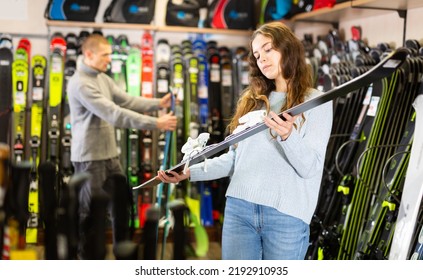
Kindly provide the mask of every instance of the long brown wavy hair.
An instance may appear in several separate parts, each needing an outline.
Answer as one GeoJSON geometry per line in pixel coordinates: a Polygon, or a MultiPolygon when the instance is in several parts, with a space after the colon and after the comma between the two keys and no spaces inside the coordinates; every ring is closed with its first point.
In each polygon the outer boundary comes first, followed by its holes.
{"type": "Polygon", "coordinates": [[[258,34],[265,36],[271,39],[273,48],[281,53],[281,59],[280,64],[282,76],[287,82],[287,90],[286,101],[281,107],[280,112],[302,103],[303,103],[309,91],[313,84],[310,68],[306,63],[304,49],[302,43],[290,29],[284,24],[280,22],[271,22],[263,25],[254,31],[249,44],[250,48],[248,57],[249,63],[249,80],[250,84],[242,93],[237,105],[236,111],[231,121],[227,127],[231,133],[239,124],[239,118],[251,111],[262,108],[264,104],[269,112],[270,109],[269,98],[270,93],[276,89],[274,81],[266,78],[261,72],[257,65],[256,59],[252,52],[252,43],[258,34]]]}

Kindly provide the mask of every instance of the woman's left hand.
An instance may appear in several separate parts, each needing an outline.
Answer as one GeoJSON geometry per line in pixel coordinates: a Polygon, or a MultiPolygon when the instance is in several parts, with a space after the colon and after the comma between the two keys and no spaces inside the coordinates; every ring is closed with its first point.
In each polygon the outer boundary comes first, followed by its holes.
{"type": "Polygon", "coordinates": [[[279,135],[282,139],[282,140],[286,140],[288,138],[292,131],[293,127],[293,125],[297,117],[298,116],[292,116],[287,113],[283,113],[284,120],[278,116],[279,115],[274,112],[269,112],[269,113],[265,119],[264,118],[264,123],[271,129],[279,135]]]}

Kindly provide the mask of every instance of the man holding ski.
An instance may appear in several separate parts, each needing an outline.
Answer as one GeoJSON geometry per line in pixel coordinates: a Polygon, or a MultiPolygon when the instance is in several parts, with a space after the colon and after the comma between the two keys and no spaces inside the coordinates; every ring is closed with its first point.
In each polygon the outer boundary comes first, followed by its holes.
{"type": "MultiPolygon", "coordinates": [[[[163,108],[169,108],[171,104],[171,94],[166,95],[162,98],[148,98],[130,96],[124,91],[105,73],[111,61],[112,48],[106,38],[99,34],[92,34],[83,41],[82,50],[84,57],[76,72],[69,80],[67,89],[70,108],[72,139],[71,159],[76,173],[86,172],[91,175],[87,183],[83,185],[79,193],[80,237],[80,257],[85,258],[83,249],[86,232],[91,228],[87,219],[90,215],[90,206],[93,195],[104,192],[103,185],[109,175],[118,173],[124,174],[118,155],[118,150],[115,137],[115,127],[148,130],[175,130],[178,122],[172,111],[158,118],[143,114],[163,108]]],[[[115,217],[112,216],[112,224],[115,217]]]]}

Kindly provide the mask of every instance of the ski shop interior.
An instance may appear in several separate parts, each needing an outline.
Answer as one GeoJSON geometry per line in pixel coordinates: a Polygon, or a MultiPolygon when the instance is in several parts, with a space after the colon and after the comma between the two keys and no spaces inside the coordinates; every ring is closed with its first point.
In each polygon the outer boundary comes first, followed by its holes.
{"type": "MultiPolygon", "coordinates": [[[[422,176],[420,176],[420,190],[412,196],[416,210],[402,226],[410,238],[405,241],[395,237],[395,221],[403,214],[400,205],[407,179],[406,170],[416,153],[410,137],[405,145],[401,135],[407,131],[410,117],[414,111],[413,102],[419,93],[422,74],[423,34],[421,24],[423,0],[276,1],[256,0],[178,1],[166,0],[144,1],[0,0],[1,67],[4,67],[2,48],[12,52],[13,61],[44,57],[45,80],[42,92],[34,90],[32,64],[27,62],[27,86],[22,89],[13,89],[13,98],[3,89],[0,93],[2,146],[0,171],[0,224],[2,259],[73,259],[72,251],[75,232],[58,227],[54,237],[46,231],[47,222],[64,226],[60,214],[49,216],[51,220],[43,220],[41,186],[31,184],[29,178],[35,166],[49,160],[46,148],[53,136],[46,121],[42,120],[39,147],[31,143],[31,126],[37,114],[43,118],[48,116],[50,82],[57,69],[64,79],[76,64],[80,39],[92,32],[99,32],[111,39],[122,66],[131,47],[141,49],[148,35],[152,40],[153,60],[151,60],[154,94],[159,93],[160,63],[156,63],[155,56],[159,56],[159,44],[167,44],[172,52],[180,52],[182,48],[196,48],[197,64],[201,53],[209,72],[209,88],[203,89],[206,98],[198,96],[197,110],[206,103],[204,122],[200,120],[203,112],[199,109],[197,126],[213,133],[218,131],[222,141],[226,133],[223,126],[210,129],[207,110],[207,91],[215,90],[221,94],[220,112],[223,117],[229,117],[240,92],[248,83],[248,66],[245,62],[250,36],[255,27],[264,22],[278,20],[287,24],[304,43],[308,62],[313,70],[316,87],[325,92],[348,81],[354,65],[369,69],[383,59],[383,53],[406,47],[411,61],[400,69],[405,78],[400,84],[409,96],[400,101],[393,98],[388,102],[393,102],[386,114],[387,133],[397,129],[396,136],[382,135],[378,141],[363,148],[360,155],[350,156],[350,163],[343,165],[338,162],[351,139],[360,110],[350,110],[348,118],[342,115],[341,105],[363,102],[365,94],[347,95],[335,102],[333,131],[329,143],[321,192],[311,228],[310,246],[305,259],[400,259],[423,258],[421,243],[415,237],[422,225],[421,202],[422,176]],[[233,2],[228,7],[244,11],[250,20],[237,26],[216,17],[225,2],[233,2]],[[335,186],[347,186],[346,176],[354,172],[361,180],[353,180],[354,189],[348,198],[333,210],[331,202],[338,193],[335,186]],[[25,119],[25,134],[18,146],[13,130],[12,111],[25,119]],[[187,2],[186,12],[195,16],[185,21],[168,15],[178,11],[181,2],[187,2]],[[53,40],[59,38],[71,45],[62,49],[60,64],[53,63],[57,58],[53,40]],[[132,18],[121,11],[127,6],[133,4],[145,16],[132,18]],[[340,254],[347,231],[354,227],[354,233],[347,235],[351,243],[350,254],[340,254]],[[346,207],[367,209],[360,214],[345,216],[346,207]],[[409,249],[401,256],[390,254],[390,249],[395,246],[409,249]],[[360,164],[372,155],[374,166],[363,168],[360,164]],[[211,89],[213,69],[217,66],[219,77],[211,89]],[[44,101],[39,112],[33,110],[36,99],[44,101]],[[29,197],[20,201],[16,196],[17,188],[29,197]],[[359,199],[354,197],[360,188],[369,195],[359,199]],[[396,207],[383,207],[381,201],[395,203],[396,207]],[[376,220],[382,224],[378,229],[370,224],[376,220]],[[401,166],[394,169],[391,162],[395,162],[401,166]],[[58,242],[46,240],[49,235],[58,242]],[[141,6],[150,1],[153,6],[141,6]],[[382,213],[382,208],[394,213],[382,213]],[[59,243],[68,249],[57,248],[59,243]],[[81,11],[84,17],[71,9],[81,11]],[[209,60],[215,54],[219,59],[209,60]],[[274,9],[270,16],[267,9],[274,9]],[[387,116],[398,115],[395,119],[387,116]]],[[[143,258],[158,259],[198,259],[221,260],[221,236],[225,190],[229,180],[225,179],[188,186],[164,187],[176,192],[159,200],[156,187],[133,191],[135,215],[131,216],[129,225],[133,229],[131,237],[124,246],[135,246],[139,252],[135,255],[141,260],[145,248],[152,244],[145,243],[145,229],[152,222],[146,216],[149,208],[160,201],[158,219],[152,221],[158,223],[155,254],[143,258]],[[177,221],[173,212],[183,208],[182,231],[176,227],[177,221]],[[166,211],[172,199],[179,199],[170,212],[166,211]]],[[[148,172],[156,173],[163,159],[164,133],[152,133],[152,160],[149,167],[145,166],[143,154],[147,148],[145,132],[140,132],[138,140],[138,164],[135,175],[128,171],[128,190],[148,180],[148,172]]],[[[64,160],[72,140],[66,125],[66,92],[63,85],[63,95],[58,101],[63,110],[61,140],[56,137],[58,153],[53,171],[56,179],[52,188],[59,195],[61,186],[72,182],[72,168],[64,160]]],[[[109,227],[105,232],[97,232],[97,239],[103,240],[107,252],[98,258],[108,259],[125,258],[114,254],[112,247],[112,235],[109,227]]],[[[174,68],[167,77],[165,92],[176,82],[170,78],[178,72],[174,68]]],[[[128,164],[129,156],[122,152],[123,163],[127,170],[135,167],[128,164]]],[[[200,75],[190,83],[201,83],[200,75]]],[[[12,74],[6,75],[3,68],[0,75],[11,78],[12,74]]],[[[0,76],[2,88],[6,81],[0,76]]],[[[141,64],[147,68],[146,61],[141,60],[141,64]]]]}

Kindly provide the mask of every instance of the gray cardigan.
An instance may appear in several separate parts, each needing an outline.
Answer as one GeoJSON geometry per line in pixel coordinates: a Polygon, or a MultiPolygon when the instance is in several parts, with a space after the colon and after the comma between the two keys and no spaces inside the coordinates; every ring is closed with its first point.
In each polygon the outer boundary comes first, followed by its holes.
{"type": "Polygon", "coordinates": [[[160,99],[153,98],[133,97],[129,95],[124,91],[106,74],[92,68],[82,62],[75,73],[68,82],[67,90],[70,112],[72,140],[71,151],[71,161],[78,162],[101,160],[117,157],[118,153],[115,135],[115,127],[125,128],[144,129],[150,130],[156,128],[157,118],[150,116],[139,114],[159,109],[159,103],[160,99]]]}
{"type": "MultiPolygon", "coordinates": [[[[245,200],[250,202],[275,208],[281,212],[298,218],[309,224],[313,215],[317,203],[323,170],[326,150],[332,127],[332,102],[328,102],[304,113],[305,121],[298,130],[294,129],[286,141],[282,141],[278,138],[272,138],[268,128],[240,142],[235,147],[231,147],[228,152],[218,157],[206,160],[206,169],[204,169],[204,162],[190,166],[190,181],[205,181],[230,176],[230,183],[225,195],[245,200]]],[[[279,112],[281,105],[285,100],[285,93],[272,92],[270,96],[271,110],[279,112]]],[[[314,89],[310,97],[312,98],[322,93],[314,89]]],[[[301,118],[297,118],[297,123],[299,128],[299,122],[301,118]]]]}

